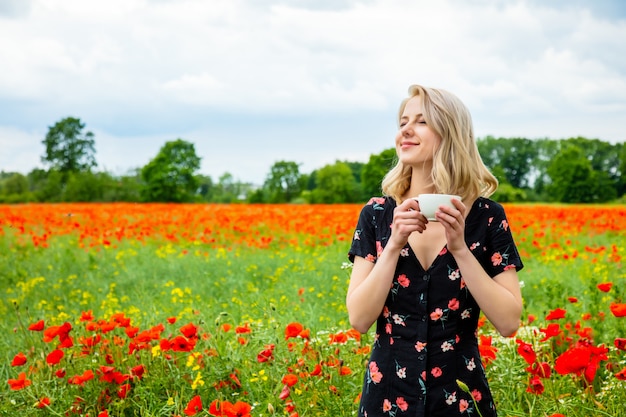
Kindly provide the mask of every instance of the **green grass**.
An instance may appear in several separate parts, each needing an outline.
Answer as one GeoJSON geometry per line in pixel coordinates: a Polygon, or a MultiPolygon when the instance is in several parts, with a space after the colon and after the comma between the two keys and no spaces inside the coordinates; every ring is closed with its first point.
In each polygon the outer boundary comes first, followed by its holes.
{"type": "MultiPolygon", "coordinates": [[[[72,237],[52,238],[48,249],[13,246],[10,233],[0,243],[0,274],[4,284],[0,296],[0,329],[4,337],[0,341],[0,379],[4,387],[0,392],[0,416],[81,415],[96,416],[105,405],[110,416],[184,416],[184,408],[194,395],[201,395],[206,416],[211,400],[244,401],[254,406],[252,416],[290,415],[354,416],[368,352],[358,351],[372,343],[372,334],[340,344],[329,344],[329,334],[350,330],[344,301],[350,272],[345,268],[347,244],[267,250],[237,247],[228,250],[196,245],[121,242],[118,247],[76,248],[72,237]],[[123,312],[141,331],[163,323],[162,338],[177,336],[180,327],[190,322],[198,326],[200,336],[195,347],[198,357],[190,358],[190,352],[162,352],[156,346],[128,354],[128,347],[100,346],[82,355],[69,353],[57,367],[45,364],[45,358],[57,342],[44,343],[40,333],[27,330],[28,325],[43,318],[48,326],[71,322],[75,338],[93,336],[79,320],[82,312],[91,310],[96,319],[108,320],[113,314],[123,312]],[[116,395],[117,385],[101,382],[98,374],[82,386],[71,385],[53,374],[58,367],[64,367],[69,377],[105,365],[105,352],[113,352],[116,368],[124,371],[140,363],[147,367],[145,378],[133,381],[130,393],[125,399],[116,395]],[[21,391],[9,390],[6,381],[22,371],[27,372],[33,384],[21,391]],[[311,339],[285,338],[285,327],[295,321],[310,330],[311,339]],[[282,379],[289,372],[300,376],[287,399],[281,401],[282,379]],[[274,344],[272,362],[258,362],[256,354],[274,344]],[[22,367],[9,366],[18,351],[28,356],[28,364],[22,367]],[[33,407],[41,397],[49,397],[52,405],[45,410],[33,407]],[[249,325],[251,333],[235,334],[235,326],[249,325]],[[323,367],[322,376],[309,376],[318,363],[323,367]],[[229,332],[222,331],[224,323],[233,325],[229,332]],[[166,321],[171,316],[178,319],[173,325],[166,321]],[[234,372],[241,385],[232,384],[234,372]],[[342,375],[341,370],[350,368],[352,374],[342,375]]],[[[526,267],[520,274],[525,304],[524,321],[532,314],[538,320],[522,328],[517,336],[534,345],[541,360],[554,364],[554,359],[568,347],[551,340],[540,342],[547,312],[557,308],[567,309],[566,318],[558,321],[562,326],[579,324],[592,329],[594,346],[602,343],[609,348],[609,358],[602,361],[593,384],[587,387],[578,376],[555,374],[543,381],[546,390],[540,395],[526,392],[529,376],[514,339],[496,338],[488,324],[481,332],[493,336],[498,358],[486,368],[501,416],[548,416],[559,412],[569,417],[622,416],[626,397],[626,384],[613,376],[626,365],[626,355],[612,346],[615,337],[626,337],[626,319],[611,316],[609,303],[626,301],[624,264],[601,258],[594,262],[584,252],[584,243],[575,243],[582,256],[566,260],[536,255],[524,259],[526,267]],[[614,285],[609,293],[598,292],[597,283],[613,281],[614,285]],[[569,296],[577,296],[578,303],[567,302],[569,296]]],[[[594,237],[594,245],[616,245],[621,256],[626,260],[626,239],[622,236],[602,235],[594,237]]],[[[123,329],[117,328],[105,336],[126,338],[123,329]]]]}

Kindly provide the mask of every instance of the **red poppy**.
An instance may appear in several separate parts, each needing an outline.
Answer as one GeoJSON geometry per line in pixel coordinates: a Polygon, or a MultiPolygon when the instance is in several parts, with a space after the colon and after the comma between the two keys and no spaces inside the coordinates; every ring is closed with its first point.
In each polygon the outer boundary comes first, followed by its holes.
{"type": "Polygon", "coordinates": [[[100,331],[104,334],[112,331],[117,327],[118,327],[116,323],[112,322],[104,322],[100,324],[100,331]]]}
{"type": "Polygon", "coordinates": [[[55,349],[47,355],[46,360],[46,362],[50,365],[55,365],[59,363],[64,356],[64,352],[63,351],[59,349],[55,349]]]}
{"type": "Polygon", "coordinates": [[[279,399],[283,400],[287,399],[290,395],[290,390],[289,386],[285,384],[282,389],[280,394],[279,395],[279,399]]]}
{"type": "Polygon", "coordinates": [[[293,338],[298,337],[300,333],[304,330],[304,326],[300,323],[296,322],[292,322],[287,325],[285,329],[285,339],[293,338]]]}
{"type": "Polygon", "coordinates": [[[184,413],[188,416],[193,416],[197,414],[198,412],[202,411],[202,401],[200,396],[196,395],[189,402],[184,410],[184,413]]]}
{"type": "Polygon", "coordinates": [[[100,334],[96,334],[88,337],[79,337],[78,340],[79,344],[80,344],[86,348],[91,348],[97,345],[102,340],[102,336],[100,334]]]}
{"type": "Polygon", "coordinates": [[[298,380],[298,376],[294,374],[286,374],[282,379],[282,383],[287,385],[290,387],[296,384],[298,380]]]}
{"type": "Polygon", "coordinates": [[[329,335],[330,341],[329,339],[330,344],[343,344],[347,342],[348,341],[348,337],[346,333],[342,332],[338,332],[338,333],[329,335]]]}
{"type": "Polygon", "coordinates": [[[56,347],[66,349],[70,348],[74,346],[73,338],[68,336],[64,336],[60,335],[60,342],[58,346],[56,347]]]}
{"type": "Polygon", "coordinates": [[[185,352],[192,351],[195,347],[195,341],[192,339],[188,339],[182,336],[176,336],[169,341],[169,347],[174,351],[181,351],[185,352]]]}
{"type": "Polygon", "coordinates": [[[19,353],[15,355],[11,363],[11,366],[20,366],[24,365],[27,361],[27,357],[21,352],[19,352],[19,353]]]}
{"type": "Polygon", "coordinates": [[[41,409],[46,407],[50,405],[50,399],[47,397],[42,397],[35,406],[37,408],[41,409]]]}
{"type": "Polygon", "coordinates": [[[537,355],[534,350],[532,345],[521,340],[520,338],[515,341],[519,344],[517,351],[524,359],[531,366],[536,360],[537,355]]]}
{"type": "Polygon", "coordinates": [[[252,332],[251,328],[250,328],[248,323],[245,324],[241,326],[237,326],[235,329],[236,334],[247,334],[252,332]]]}
{"type": "Polygon", "coordinates": [[[88,321],[86,322],[92,321],[94,320],[94,316],[92,310],[90,310],[86,312],[83,311],[79,320],[82,322],[83,321],[88,321]]]}
{"type": "Polygon", "coordinates": [[[241,401],[237,401],[237,402],[233,404],[228,401],[224,401],[214,400],[209,407],[209,414],[214,416],[221,417],[250,417],[251,405],[241,401]]]}
{"type": "Polygon", "coordinates": [[[100,380],[103,381],[111,383],[114,381],[114,374],[116,373],[120,373],[112,366],[100,366],[100,370],[97,370],[97,373],[101,375],[100,380]]]}
{"type": "Polygon", "coordinates": [[[353,340],[360,341],[361,339],[361,333],[357,330],[353,328],[350,329],[346,331],[346,335],[350,338],[355,339],[353,340]]]}
{"type": "Polygon", "coordinates": [[[81,375],[76,375],[68,378],[68,383],[74,385],[78,385],[82,386],[88,381],[94,378],[94,374],[92,370],[87,370],[81,375]]]}
{"type": "Polygon", "coordinates": [[[615,303],[615,302],[610,304],[610,309],[612,313],[615,317],[625,317],[626,315],[626,303],[615,303]]]}
{"type": "Polygon", "coordinates": [[[197,337],[197,328],[194,324],[190,323],[188,323],[180,328],[181,333],[187,338],[190,339],[197,337]]]}
{"type": "Polygon", "coordinates": [[[536,362],[529,366],[526,370],[533,375],[537,376],[541,378],[549,378],[551,375],[551,369],[550,365],[546,362],[542,362],[540,363],[536,362]]]}
{"type": "Polygon", "coordinates": [[[35,331],[43,331],[45,326],[44,320],[40,320],[30,325],[29,324],[28,330],[35,331]]]}
{"type": "Polygon", "coordinates": [[[125,399],[127,396],[131,388],[131,385],[127,383],[120,386],[117,392],[118,397],[122,399],[125,399]]]}
{"type": "Polygon", "coordinates": [[[615,375],[617,379],[621,380],[626,381],[626,367],[625,367],[615,375]]]}
{"type": "Polygon", "coordinates": [[[103,411],[98,414],[98,417],[109,417],[108,411],[106,410],[103,411]]]}
{"type": "Polygon", "coordinates": [[[602,345],[598,346],[576,345],[569,349],[559,356],[555,361],[555,369],[559,374],[563,375],[571,373],[578,375],[584,374],[585,379],[590,382],[594,379],[599,366],[600,361],[609,359],[607,358],[608,349],[602,345]]]}
{"type": "Polygon", "coordinates": [[[613,283],[609,282],[605,283],[602,283],[597,285],[597,287],[600,291],[605,292],[605,293],[610,291],[612,287],[613,283]]]}
{"type": "Polygon", "coordinates": [[[57,336],[59,340],[63,344],[69,337],[69,333],[72,329],[70,322],[66,322],[59,326],[51,326],[44,330],[44,335],[43,340],[47,343],[52,341],[57,336]]]}
{"type": "Polygon", "coordinates": [[[580,347],[573,347],[556,358],[555,363],[555,370],[561,375],[572,373],[580,375],[588,365],[591,359],[591,349],[580,347]]]}
{"type": "Polygon", "coordinates": [[[263,363],[263,362],[267,362],[273,360],[273,351],[275,347],[274,343],[269,345],[266,345],[264,350],[260,352],[257,356],[257,361],[263,363]]]}
{"type": "Polygon", "coordinates": [[[209,410],[208,411],[210,415],[217,416],[222,416],[222,414],[220,410],[220,401],[216,399],[217,400],[213,400],[209,406],[209,410]]]}
{"type": "Polygon", "coordinates": [[[240,371],[236,370],[235,371],[235,372],[229,374],[229,377],[232,382],[231,386],[232,385],[234,385],[236,387],[241,387],[241,383],[237,375],[237,373],[240,371]]]}
{"type": "Polygon", "coordinates": [[[560,334],[561,333],[561,329],[559,324],[557,323],[551,323],[545,328],[540,328],[540,331],[544,333],[545,335],[541,340],[540,338],[540,342],[543,342],[547,340],[560,334]]]}
{"type": "Polygon", "coordinates": [[[614,340],[614,344],[617,349],[622,350],[626,350],[626,338],[619,338],[619,337],[614,340]]]}
{"type": "Polygon", "coordinates": [[[177,321],[177,319],[174,315],[173,317],[169,317],[166,319],[168,323],[173,324],[177,321]]]}
{"type": "Polygon", "coordinates": [[[496,353],[498,350],[496,347],[492,346],[492,337],[488,336],[480,335],[479,351],[482,359],[482,361],[485,366],[493,362],[496,358],[496,353]]]}
{"type": "Polygon", "coordinates": [[[555,320],[560,319],[565,317],[566,311],[567,310],[560,308],[556,308],[558,309],[553,310],[546,316],[546,320],[555,320]]]}
{"type": "Polygon", "coordinates": [[[138,327],[134,327],[131,326],[127,327],[126,327],[124,331],[129,338],[134,338],[137,334],[139,332],[139,328],[138,327]]]}
{"type": "Polygon", "coordinates": [[[573,297],[568,297],[568,301],[571,303],[577,303],[578,301],[577,297],[575,297],[571,296],[573,297]]]}
{"type": "Polygon", "coordinates": [[[30,380],[26,378],[26,374],[23,372],[19,373],[19,374],[17,379],[8,379],[8,381],[7,381],[9,385],[11,390],[20,390],[27,387],[32,384],[30,380]]]}
{"type": "Polygon", "coordinates": [[[528,388],[527,386],[526,392],[527,392],[540,395],[544,392],[544,386],[542,381],[539,377],[535,375],[530,378],[528,388]]]}
{"type": "Polygon", "coordinates": [[[132,376],[137,378],[140,379],[142,378],[146,370],[144,365],[142,364],[141,364],[132,368],[130,372],[132,376]]]}
{"type": "Polygon", "coordinates": [[[322,374],[322,368],[320,364],[316,364],[313,370],[310,374],[312,376],[318,376],[322,374]]]}

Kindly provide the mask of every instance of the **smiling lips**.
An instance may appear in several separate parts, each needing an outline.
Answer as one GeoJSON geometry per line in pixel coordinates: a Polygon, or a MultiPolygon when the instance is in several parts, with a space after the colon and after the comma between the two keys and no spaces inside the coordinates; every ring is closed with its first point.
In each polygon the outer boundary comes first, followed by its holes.
{"type": "Polygon", "coordinates": [[[407,149],[413,146],[416,146],[420,144],[418,143],[417,143],[406,141],[402,141],[401,144],[401,148],[403,149],[407,149]]]}

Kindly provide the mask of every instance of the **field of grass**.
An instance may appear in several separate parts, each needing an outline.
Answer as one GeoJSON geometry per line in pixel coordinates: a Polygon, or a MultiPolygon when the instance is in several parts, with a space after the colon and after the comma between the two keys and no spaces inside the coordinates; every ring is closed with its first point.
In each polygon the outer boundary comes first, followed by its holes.
{"type": "MultiPolygon", "coordinates": [[[[346,255],[361,206],[357,205],[239,205],[63,204],[0,206],[0,330],[5,336],[0,342],[0,416],[340,416],[354,416],[373,333],[360,335],[349,327],[344,301],[350,272],[346,255]]],[[[487,321],[480,329],[481,350],[500,416],[577,417],[626,415],[626,389],[626,206],[601,206],[506,205],[507,214],[526,267],[520,272],[525,305],[522,327],[513,338],[498,337],[487,321]]]]}

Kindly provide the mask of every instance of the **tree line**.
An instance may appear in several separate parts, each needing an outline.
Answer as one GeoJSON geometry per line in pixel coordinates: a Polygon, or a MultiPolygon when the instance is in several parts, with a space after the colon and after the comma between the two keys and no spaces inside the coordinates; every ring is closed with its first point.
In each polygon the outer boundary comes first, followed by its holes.
{"type": "MultiPolygon", "coordinates": [[[[51,126],[42,142],[44,149],[41,159],[46,169],[35,168],[27,174],[0,171],[0,203],[57,202],[126,202],[297,203],[359,203],[381,194],[380,184],[383,177],[395,162],[395,148],[389,148],[378,154],[372,154],[367,162],[339,160],[308,173],[302,173],[297,161],[275,161],[261,184],[241,182],[227,172],[216,179],[200,174],[201,157],[197,155],[194,144],[180,138],[166,142],[145,166],[136,168],[123,175],[97,170],[94,133],[85,130],[85,125],[79,118],[67,117],[51,126]]],[[[626,190],[626,147],[623,142],[614,144],[599,140],[581,137],[562,139],[497,138],[489,136],[476,140],[484,162],[501,183],[493,198],[502,202],[535,202],[586,203],[624,202],[626,190]]]]}

